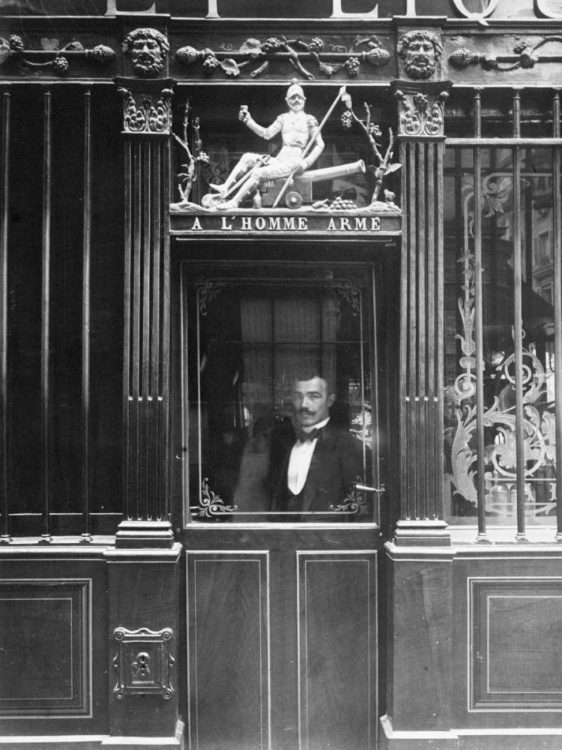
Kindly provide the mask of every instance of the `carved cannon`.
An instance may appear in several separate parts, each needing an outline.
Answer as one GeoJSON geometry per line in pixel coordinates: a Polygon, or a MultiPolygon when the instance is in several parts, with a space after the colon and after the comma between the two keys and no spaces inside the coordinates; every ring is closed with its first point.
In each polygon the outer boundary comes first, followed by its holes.
{"type": "MultiPolygon", "coordinates": [[[[344,177],[367,172],[363,159],[352,163],[331,167],[307,171],[294,179],[290,187],[283,197],[283,201],[287,207],[295,209],[300,207],[304,203],[312,203],[312,183],[344,177]]],[[[273,181],[269,181],[260,187],[263,207],[272,207],[286,179],[280,179],[273,181]]]]}

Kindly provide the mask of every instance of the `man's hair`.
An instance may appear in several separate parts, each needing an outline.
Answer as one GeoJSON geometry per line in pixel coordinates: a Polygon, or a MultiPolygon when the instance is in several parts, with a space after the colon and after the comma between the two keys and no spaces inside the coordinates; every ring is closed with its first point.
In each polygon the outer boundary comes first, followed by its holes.
{"type": "Polygon", "coordinates": [[[313,367],[299,369],[294,372],[294,376],[292,380],[293,383],[298,382],[308,381],[319,378],[325,381],[327,386],[327,393],[330,394],[335,393],[335,378],[332,376],[326,373],[320,368],[311,366],[313,367]]]}

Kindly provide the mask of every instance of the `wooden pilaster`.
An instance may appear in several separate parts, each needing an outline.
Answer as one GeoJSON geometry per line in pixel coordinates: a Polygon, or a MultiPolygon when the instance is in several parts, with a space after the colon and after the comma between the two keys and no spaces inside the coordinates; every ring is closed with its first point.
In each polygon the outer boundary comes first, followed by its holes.
{"type": "Polygon", "coordinates": [[[402,202],[404,218],[402,249],[400,400],[401,486],[401,517],[396,529],[396,544],[446,545],[450,543],[443,515],[443,234],[442,226],[443,194],[444,108],[450,83],[434,80],[439,77],[439,32],[433,30],[408,30],[402,37],[402,66],[413,80],[395,80],[393,86],[398,108],[398,137],[402,167],[402,202]],[[408,67],[407,44],[414,45],[416,33],[431,47],[429,40],[433,40],[435,57],[426,71],[408,67]]]}
{"type": "Polygon", "coordinates": [[[123,102],[123,134],[125,142],[125,318],[123,415],[125,464],[124,469],[124,517],[117,533],[117,547],[170,547],[173,543],[168,504],[169,364],[169,207],[171,111],[172,81],[168,79],[141,80],[130,78],[115,79],[123,102]]]}

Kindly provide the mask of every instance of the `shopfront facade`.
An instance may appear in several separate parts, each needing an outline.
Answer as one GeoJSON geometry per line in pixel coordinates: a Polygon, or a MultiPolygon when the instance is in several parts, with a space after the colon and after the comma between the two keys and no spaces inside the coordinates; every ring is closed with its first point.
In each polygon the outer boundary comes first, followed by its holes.
{"type": "Polygon", "coordinates": [[[13,0],[0,8],[0,748],[190,747],[194,750],[393,749],[477,750],[558,748],[562,737],[562,502],[556,497],[562,462],[562,141],[561,129],[562,5],[558,0],[401,0],[323,0],[264,4],[255,0],[13,0]],[[299,437],[315,493],[298,484],[292,460],[301,384],[314,382],[331,437],[299,437]]]}

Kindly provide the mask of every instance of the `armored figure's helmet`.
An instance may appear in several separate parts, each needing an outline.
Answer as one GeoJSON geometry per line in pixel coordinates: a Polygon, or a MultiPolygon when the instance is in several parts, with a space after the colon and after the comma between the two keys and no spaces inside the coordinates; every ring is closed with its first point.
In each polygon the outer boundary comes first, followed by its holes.
{"type": "Polygon", "coordinates": [[[296,95],[300,96],[304,99],[306,99],[304,92],[301,86],[297,83],[297,79],[292,79],[291,85],[289,87],[287,91],[286,100],[288,100],[292,97],[296,95]]]}

